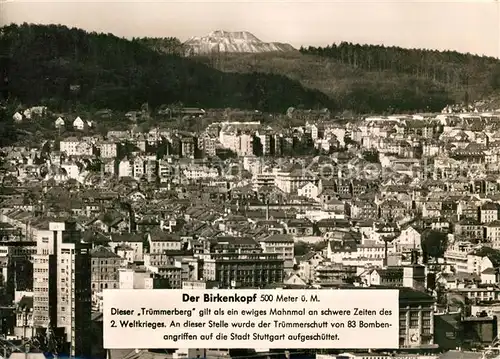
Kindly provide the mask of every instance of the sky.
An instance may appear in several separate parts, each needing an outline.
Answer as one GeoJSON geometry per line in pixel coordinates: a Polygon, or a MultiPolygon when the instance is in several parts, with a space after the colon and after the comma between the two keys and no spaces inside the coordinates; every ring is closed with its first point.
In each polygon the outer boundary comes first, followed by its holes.
{"type": "Polygon", "coordinates": [[[46,1],[0,0],[0,24],[17,23],[60,24],[92,31],[111,33],[123,37],[177,37],[183,41],[193,36],[203,36],[214,30],[239,31],[249,31],[265,42],[277,41],[289,43],[296,47],[305,46],[321,46],[342,41],[365,44],[372,44],[457,51],[489,56],[500,57],[500,0],[452,1],[406,0],[380,1],[296,0],[248,1],[239,0],[227,1],[137,1],[117,0],[105,1],[71,0],[46,1]]]}

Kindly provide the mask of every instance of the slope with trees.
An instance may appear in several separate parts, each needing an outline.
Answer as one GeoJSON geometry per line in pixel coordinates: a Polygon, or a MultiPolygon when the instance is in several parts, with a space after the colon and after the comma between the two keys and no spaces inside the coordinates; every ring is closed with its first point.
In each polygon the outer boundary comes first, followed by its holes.
{"type": "Polygon", "coordinates": [[[371,72],[388,72],[405,75],[409,75],[416,79],[430,80],[435,83],[443,84],[448,91],[463,94],[465,101],[471,95],[482,95],[491,91],[500,90],[500,61],[492,57],[480,56],[459,53],[455,51],[444,51],[417,49],[406,49],[398,47],[388,47],[380,45],[364,45],[343,42],[324,47],[302,47],[299,51],[303,54],[313,55],[332,59],[341,64],[371,72]]]}
{"type": "MultiPolygon", "coordinates": [[[[10,97],[16,98],[25,104],[45,104],[52,108],[66,108],[82,104],[96,108],[108,108],[120,110],[134,109],[147,102],[153,108],[162,104],[180,102],[193,106],[220,108],[230,107],[241,108],[255,108],[265,111],[285,111],[289,106],[301,104],[307,107],[336,107],[331,98],[316,90],[306,89],[299,83],[281,75],[252,73],[240,74],[228,74],[190,59],[149,48],[145,43],[155,43],[152,39],[130,41],[108,34],[88,33],[82,30],[56,25],[32,25],[8,25],[0,29],[0,48],[9,58],[9,87],[10,97]]],[[[169,46],[175,42],[171,38],[169,46]]]]}
{"type": "Polygon", "coordinates": [[[341,110],[350,110],[356,113],[384,113],[426,111],[440,111],[447,105],[455,102],[455,93],[448,90],[444,84],[427,79],[417,78],[408,74],[400,74],[388,71],[384,72],[369,71],[347,65],[330,58],[307,54],[295,53],[288,53],[234,54],[226,53],[196,58],[198,61],[222,71],[232,73],[249,73],[253,72],[281,74],[299,82],[306,87],[319,90],[334,99],[341,110]]]}

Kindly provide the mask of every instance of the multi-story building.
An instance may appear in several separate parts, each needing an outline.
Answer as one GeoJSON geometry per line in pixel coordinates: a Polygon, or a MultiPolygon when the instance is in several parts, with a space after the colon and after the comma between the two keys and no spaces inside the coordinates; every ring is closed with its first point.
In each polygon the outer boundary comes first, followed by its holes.
{"type": "Polygon", "coordinates": [[[399,344],[400,348],[428,349],[432,349],[436,347],[434,343],[434,298],[428,294],[407,288],[399,288],[399,315],[400,319],[399,330],[399,344]]]}
{"type": "Polygon", "coordinates": [[[211,255],[215,262],[215,280],[221,288],[261,288],[269,284],[278,283],[282,283],[284,276],[284,262],[278,254],[252,253],[245,254],[241,253],[212,253],[211,255]]]}
{"type": "Polygon", "coordinates": [[[132,176],[136,179],[140,179],[145,175],[145,171],[146,159],[142,157],[136,157],[131,161],[132,171],[132,176]]]}
{"type": "Polygon", "coordinates": [[[489,223],[485,225],[486,240],[491,243],[492,248],[499,249],[500,249],[500,221],[496,220],[498,221],[489,222],[489,223]]]}
{"type": "Polygon", "coordinates": [[[483,238],[483,225],[477,221],[468,218],[464,218],[458,222],[455,226],[455,235],[461,236],[461,238],[469,240],[477,240],[483,238]]]}
{"type": "Polygon", "coordinates": [[[457,242],[450,245],[447,249],[444,254],[444,258],[448,264],[458,272],[467,273],[469,272],[468,259],[468,255],[473,249],[473,244],[469,242],[457,242]]]}
{"type": "MultiPolygon", "coordinates": [[[[157,274],[152,273],[144,268],[138,267],[134,268],[119,268],[119,289],[165,289],[171,287],[169,281],[157,274]]],[[[178,272],[180,277],[180,267],[178,272]]],[[[180,287],[180,279],[179,280],[179,289],[180,287]]]]}
{"type": "Polygon", "coordinates": [[[181,156],[185,158],[193,158],[195,157],[197,141],[194,137],[187,137],[187,136],[181,138],[181,156]]]}
{"type": "Polygon", "coordinates": [[[265,131],[260,131],[256,133],[256,139],[257,137],[260,141],[260,145],[261,147],[260,151],[262,156],[268,156],[272,154],[271,149],[272,149],[271,142],[271,134],[265,131]]]}
{"type": "Polygon", "coordinates": [[[237,150],[237,154],[240,156],[246,156],[253,155],[253,135],[249,133],[243,133],[238,136],[239,138],[239,145],[237,150]]]}
{"type": "Polygon", "coordinates": [[[124,233],[122,234],[114,234],[111,238],[111,242],[109,242],[109,246],[111,247],[112,251],[115,251],[115,248],[121,245],[125,245],[132,248],[134,253],[134,261],[143,261],[144,247],[144,236],[137,234],[124,233]]]}
{"type": "Polygon", "coordinates": [[[72,356],[86,356],[90,355],[91,305],[91,268],[90,245],[81,242],[81,234],[76,227],[76,222],[49,222],[48,231],[43,231],[46,236],[37,238],[37,253],[34,259],[34,276],[33,319],[35,328],[42,331],[53,330],[65,342],[63,350],[72,356]]]}
{"type": "Polygon", "coordinates": [[[118,164],[118,169],[117,173],[119,178],[124,177],[133,177],[133,167],[132,162],[128,159],[122,159],[118,164]]]}
{"type": "Polygon", "coordinates": [[[500,209],[499,205],[495,203],[489,202],[480,207],[480,219],[481,223],[490,223],[498,220],[499,218],[499,209],[500,209]]]}
{"type": "Polygon", "coordinates": [[[340,285],[344,284],[349,283],[350,280],[356,276],[356,267],[352,266],[345,266],[341,264],[337,263],[324,263],[319,265],[314,269],[314,273],[313,280],[316,285],[325,286],[340,285]]]}
{"type": "Polygon", "coordinates": [[[276,181],[276,186],[282,190],[283,192],[293,194],[297,193],[299,189],[309,183],[316,183],[317,179],[315,176],[305,169],[294,169],[290,171],[277,172],[276,181]]]}
{"type": "Polygon", "coordinates": [[[93,145],[90,143],[82,141],[76,138],[67,138],[67,139],[60,141],[60,151],[65,153],[69,156],[91,156],[93,153],[93,145]]]}
{"type": "Polygon", "coordinates": [[[215,156],[216,150],[216,145],[218,141],[217,137],[208,133],[204,134],[198,138],[198,148],[202,151],[205,156],[209,156],[210,157],[215,156]]]}
{"type": "Polygon", "coordinates": [[[103,158],[116,158],[117,156],[117,144],[114,142],[103,142],[99,145],[100,151],[100,157],[103,158]]]}
{"type": "Polygon", "coordinates": [[[172,235],[166,232],[155,231],[147,234],[146,238],[149,244],[149,253],[162,253],[165,251],[180,251],[182,248],[182,241],[180,237],[172,235]]]}
{"type": "Polygon", "coordinates": [[[259,241],[264,253],[273,253],[278,254],[280,259],[284,260],[284,268],[285,272],[293,270],[294,262],[294,240],[293,236],[284,234],[276,234],[260,239],[259,241]]]}
{"type": "Polygon", "coordinates": [[[119,284],[118,271],[122,259],[109,248],[102,246],[100,246],[92,250],[91,255],[92,260],[91,269],[91,278],[92,294],[101,292],[104,289],[117,289],[119,284]]]}

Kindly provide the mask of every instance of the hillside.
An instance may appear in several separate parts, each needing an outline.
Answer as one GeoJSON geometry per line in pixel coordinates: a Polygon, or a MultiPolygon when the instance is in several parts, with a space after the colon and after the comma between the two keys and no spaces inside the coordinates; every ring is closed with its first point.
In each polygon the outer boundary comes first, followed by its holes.
{"type": "MultiPolygon", "coordinates": [[[[422,111],[439,111],[448,104],[485,98],[500,94],[500,62],[495,59],[456,53],[349,44],[345,43],[321,48],[308,47],[292,52],[238,53],[220,52],[183,58],[187,46],[175,38],[143,38],[130,41],[107,34],[90,33],[61,26],[13,25],[3,28],[0,37],[0,51],[6,51],[9,58],[9,88],[12,96],[27,104],[45,104],[57,108],[73,107],[79,103],[96,109],[109,108],[120,110],[135,109],[147,101],[151,107],[178,102],[191,106],[255,108],[262,110],[283,112],[290,106],[302,106],[310,108],[327,107],[337,111],[350,110],[358,113],[422,111]]],[[[257,38],[246,32],[229,34],[220,32],[220,36],[247,44],[257,38]]]]}
{"type": "Polygon", "coordinates": [[[496,59],[452,52],[444,52],[391,47],[360,45],[344,43],[323,48],[302,48],[299,53],[247,54],[214,54],[210,56],[199,57],[199,61],[226,72],[246,73],[255,71],[267,73],[282,74],[301,83],[306,87],[319,90],[335,99],[340,108],[354,110],[358,112],[374,112],[420,110],[441,110],[445,104],[482,99],[500,93],[500,61],[496,59]]]}
{"type": "MultiPolygon", "coordinates": [[[[254,108],[266,111],[284,111],[290,106],[302,105],[306,107],[335,107],[334,102],[327,96],[316,90],[305,89],[300,83],[281,75],[250,73],[241,74],[225,73],[197,61],[166,53],[164,43],[144,40],[134,40],[130,41],[107,34],[88,33],[82,30],[53,25],[47,26],[25,24],[21,26],[11,25],[0,29],[0,51],[5,51],[10,60],[8,77],[10,96],[28,104],[45,104],[53,108],[68,108],[80,103],[96,109],[107,108],[122,110],[138,109],[146,101],[152,107],[179,102],[192,106],[219,108],[231,107],[240,108],[254,108]],[[160,47],[156,49],[146,46],[148,42],[160,47]]],[[[176,44],[175,40],[170,40],[170,44],[176,44]]]]}
{"type": "Polygon", "coordinates": [[[403,112],[412,111],[439,111],[448,104],[455,101],[455,93],[448,91],[444,84],[430,80],[416,78],[410,75],[385,72],[366,71],[345,65],[331,59],[297,53],[271,54],[262,53],[260,54],[222,54],[210,57],[198,57],[198,61],[228,73],[246,73],[255,72],[273,74],[281,74],[299,82],[305,87],[318,90],[335,99],[339,109],[363,113],[403,112]]]}
{"type": "Polygon", "coordinates": [[[484,57],[450,51],[436,51],[417,49],[405,49],[397,47],[389,47],[370,45],[361,45],[343,42],[338,45],[333,45],[325,47],[309,47],[300,49],[302,54],[319,56],[353,68],[360,69],[366,72],[386,72],[411,76],[418,79],[426,79],[442,84],[452,91],[461,91],[468,92],[471,96],[477,95],[481,96],[493,90],[500,90],[500,60],[490,57],[484,57]]]}

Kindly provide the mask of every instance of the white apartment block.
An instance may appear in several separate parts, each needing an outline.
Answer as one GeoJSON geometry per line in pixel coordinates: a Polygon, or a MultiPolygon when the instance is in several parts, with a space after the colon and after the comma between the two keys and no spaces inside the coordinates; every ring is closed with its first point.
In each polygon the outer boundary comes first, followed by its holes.
{"type": "Polygon", "coordinates": [[[66,172],[67,177],[71,179],[78,179],[80,175],[80,170],[78,166],[74,163],[70,162],[66,162],[61,164],[61,168],[63,168],[66,172]]]}
{"type": "Polygon", "coordinates": [[[304,197],[315,200],[319,199],[318,198],[319,191],[318,186],[311,182],[310,182],[298,189],[298,195],[304,197]]]}
{"type": "Polygon", "coordinates": [[[265,133],[261,133],[257,132],[256,136],[260,139],[260,141],[262,148],[262,154],[263,156],[267,156],[271,154],[271,137],[270,135],[265,133]]]}
{"type": "Polygon", "coordinates": [[[37,233],[37,253],[34,257],[33,312],[33,319],[35,328],[46,328],[50,325],[51,327],[64,329],[66,342],[70,344],[70,356],[82,356],[90,354],[86,351],[90,348],[91,292],[91,267],[90,246],[81,243],[81,232],[76,230],[76,223],[66,222],[50,222],[47,229],[37,233]]]}
{"type": "Polygon", "coordinates": [[[60,141],[60,151],[65,153],[69,156],[93,156],[93,145],[87,142],[81,141],[75,138],[67,138],[67,139],[60,141]]]}
{"type": "Polygon", "coordinates": [[[119,272],[119,289],[153,289],[153,279],[150,272],[143,270],[137,270],[126,268],[120,268],[118,274],[119,272]]]}
{"type": "Polygon", "coordinates": [[[116,158],[117,156],[117,144],[113,142],[104,142],[99,145],[100,151],[100,157],[103,158],[116,158]]]}
{"type": "Polygon", "coordinates": [[[127,159],[124,159],[120,161],[118,165],[118,176],[119,178],[124,177],[133,177],[133,167],[131,161],[127,159]]]}
{"type": "Polygon", "coordinates": [[[199,166],[193,165],[191,166],[187,166],[189,167],[183,169],[183,174],[187,179],[191,180],[195,180],[211,178],[217,178],[219,175],[217,168],[211,168],[204,166],[199,166]]]}
{"type": "Polygon", "coordinates": [[[239,156],[248,156],[253,154],[253,136],[250,134],[244,133],[246,134],[241,134],[239,137],[239,147],[236,152],[239,156]]]}

